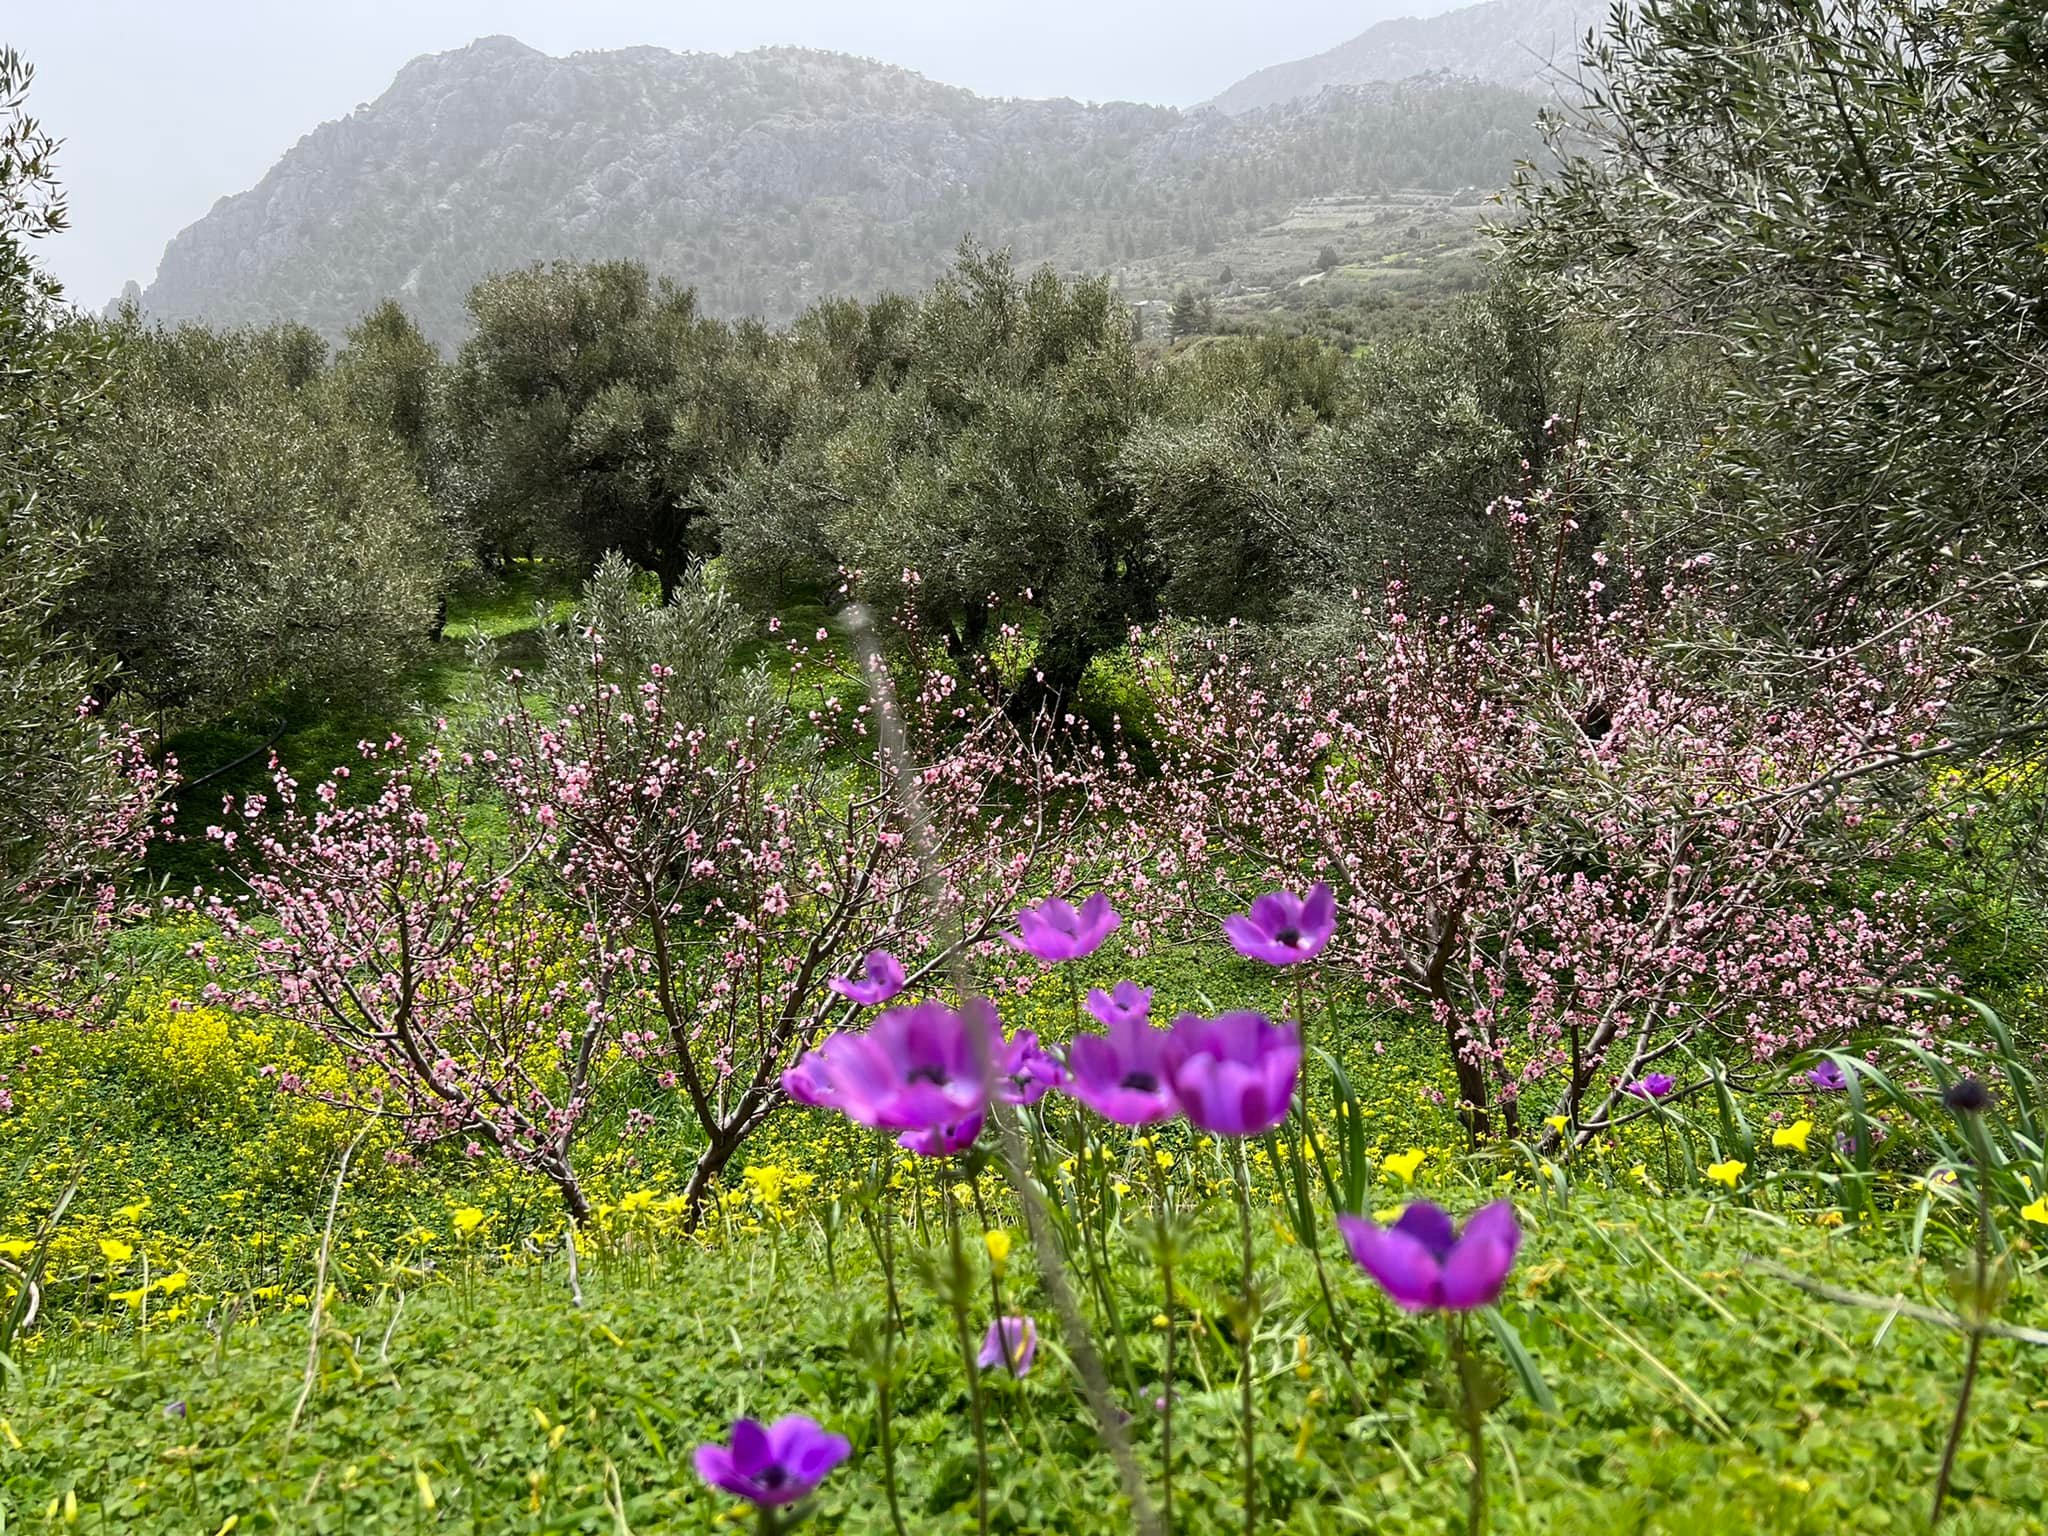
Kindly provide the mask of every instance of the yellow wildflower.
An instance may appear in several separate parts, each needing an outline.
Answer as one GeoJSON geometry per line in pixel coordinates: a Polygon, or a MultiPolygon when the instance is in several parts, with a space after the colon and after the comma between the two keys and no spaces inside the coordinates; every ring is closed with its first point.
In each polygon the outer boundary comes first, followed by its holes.
{"type": "Polygon", "coordinates": [[[1815,1128],[1810,1120],[1800,1119],[1790,1126],[1775,1130],[1772,1134],[1772,1146],[1777,1147],[1788,1147],[1801,1154],[1806,1152],[1808,1139],[1815,1128]]]}
{"type": "Polygon", "coordinates": [[[189,1273],[182,1269],[157,1279],[154,1286],[165,1294],[174,1294],[185,1289],[189,1283],[189,1273]]]}
{"type": "Polygon", "coordinates": [[[110,1264],[124,1264],[132,1259],[134,1250],[131,1245],[117,1239],[101,1238],[98,1242],[99,1251],[110,1264]]]}
{"type": "Polygon", "coordinates": [[[436,1497],[430,1481],[424,1470],[416,1469],[414,1476],[420,1503],[423,1509],[430,1513],[436,1509],[436,1497]]]}
{"type": "Polygon", "coordinates": [[[0,1242],[0,1256],[15,1259],[25,1257],[34,1250],[35,1244],[27,1240],[9,1239],[0,1242]]]}
{"type": "Polygon", "coordinates": [[[1709,1180],[1722,1183],[1731,1189],[1735,1187],[1740,1177],[1746,1170],[1746,1163],[1739,1160],[1729,1160],[1711,1164],[1706,1171],[1709,1180]]]}
{"type": "Polygon", "coordinates": [[[1012,1249],[1012,1239],[1006,1230],[999,1228],[986,1231],[985,1240],[991,1264],[998,1273],[1002,1271],[1012,1249]]]}
{"type": "Polygon", "coordinates": [[[1376,1210],[1372,1212],[1373,1219],[1382,1225],[1389,1225],[1398,1220],[1407,1208],[1406,1203],[1376,1210]]]}
{"type": "Polygon", "coordinates": [[[2048,1225],[2048,1196],[2044,1196],[2021,1208],[2020,1214],[2023,1220],[2035,1224],[2048,1225]]]}
{"type": "Polygon", "coordinates": [[[151,1201],[148,1197],[144,1198],[132,1204],[117,1209],[116,1213],[122,1220],[132,1224],[139,1222],[150,1207],[151,1201]]]}
{"type": "Polygon", "coordinates": [[[1569,1117],[1562,1115],[1552,1115],[1545,1118],[1545,1123],[1552,1131],[1559,1132],[1566,1130],[1569,1124],[1569,1117]]]}
{"type": "Polygon", "coordinates": [[[1406,1152],[1384,1158],[1384,1166],[1406,1183],[1412,1183],[1416,1172],[1428,1155],[1424,1149],[1411,1149],[1406,1152]]]}
{"type": "Polygon", "coordinates": [[[474,1234],[487,1218],[486,1212],[477,1207],[462,1207],[453,1212],[451,1222],[459,1236],[466,1239],[474,1234]]]}

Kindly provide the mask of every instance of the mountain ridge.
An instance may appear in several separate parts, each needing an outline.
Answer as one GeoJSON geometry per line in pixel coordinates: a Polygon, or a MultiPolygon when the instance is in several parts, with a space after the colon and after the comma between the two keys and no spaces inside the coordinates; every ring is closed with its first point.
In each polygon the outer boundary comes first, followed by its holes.
{"type": "Polygon", "coordinates": [[[1171,249],[1199,250],[1282,215],[1294,200],[1327,192],[1400,185],[1498,185],[1531,138],[1529,99],[1505,89],[1441,79],[1364,87],[1239,115],[1138,104],[982,96],[879,61],[791,46],[727,55],[642,47],[551,56],[502,34],[408,62],[374,101],[303,136],[252,188],[225,198],[171,240],[141,306],[152,318],[233,323],[299,319],[333,338],[383,297],[400,297],[442,345],[460,340],[466,292],[487,273],[546,260],[630,257],[695,286],[710,312],[782,320],[821,296],[920,285],[941,269],[964,235],[1012,246],[1020,259],[1102,269],[1171,249]]]}
{"type": "Polygon", "coordinates": [[[1231,115],[1310,98],[1329,86],[1352,86],[1437,72],[1522,89],[1535,89],[1576,62],[1578,41],[1606,14],[1597,0],[1489,0],[1427,17],[1404,17],[1381,21],[1352,38],[1318,54],[1265,67],[1244,77],[1204,104],[1231,115]]]}

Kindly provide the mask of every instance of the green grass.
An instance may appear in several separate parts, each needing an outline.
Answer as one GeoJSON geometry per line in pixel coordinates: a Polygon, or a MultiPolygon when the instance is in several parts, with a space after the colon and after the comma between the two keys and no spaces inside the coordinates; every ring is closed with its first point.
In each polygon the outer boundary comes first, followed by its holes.
{"type": "MultiPolygon", "coordinates": [[[[852,1438],[856,1452],[816,1500],[819,1530],[887,1531],[867,1342],[881,1323],[881,1284],[865,1248],[843,1231],[829,1272],[815,1230],[767,1233],[725,1246],[664,1243],[586,1264],[586,1309],[572,1308],[558,1262],[392,1278],[337,1296],[326,1318],[312,1393],[296,1432],[289,1425],[308,1359],[308,1311],[216,1308],[215,1322],[43,1335],[0,1402],[0,1502],[9,1530],[43,1529],[44,1510],[74,1494],[82,1531],[211,1532],[235,1516],[238,1531],[710,1532],[732,1528],[729,1504],[697,1483],[688,1454],[736,1415],[807,1411],[852,1438]]],[[[1505,1306],[1556,1392],[1555,1419],[1516,1395],[1495,1416],[1496,1529],[1506,1532],[1874,1532],[1921,1530],[1961,1350],[1952,1334],[1817,1303],[1753,1272],[1752,1254],[1882,1288],[1921,1282],[1857,1238],[1739,1221],[1701,1201],[1651,1203],[1608,1195],[1529,1210],[1531,1236],[1505,1306]]],[[[1459,1519],[1467,1475],[1452,1421],[1438,1397],[1439,1332],[1390,1310],[1332,1248],[1342,1323],[1359,1348],[1355,1390],[1338,1362],[1301,1252],[1263,1240],[1259,1458],[1272,1531],[1444,1533],[1459,1519]]],[[[1124,1528],[1115,1480],[1062,1355],[1067,1339],[1031,1283],[1021,1242],[1011,1277],[1047,1336],[1031,1377],[992,1390],[995,1529],[1079,1533],[1124,1528]]],[[[1236,1422],[1225,1302],[1235,1264],[1226,1212],[1207,1212],[1186,1270],[1178,1413],[1180,1530],[1236,1529],[1236,1422]]],[[[914,1532],[971,1530],[972,1450],[963,1377],[930,1285],[905,1281],[910,1346],[898,1362],[896,1422],[907,1519],[914,1532]]],[[[1993,1344],[1958,1478],[1957,1532],[2037,1532],[2048,1517],[2048,1414],[2038,1357],[1993,1344]]],[[[1128,1246],[1119,1252],[1118,1317],[1136,1360],[1133,1441],[1156,1479],[1159,1340],[1152,1275],[1128,1246]]]]}
{"type": "MultiPolygon", "coordinates": [[[[0,1371],[0,1530],[63,1529],[67,1494],[86,1532],[358,1532],[709,1532],[735,1529],[730,1505],[700,1487],[688,1453],[739,1414],[812,1413],[857,1447],[817,1500],[816,1530],[886,1532],[873,1371],[884,1289],[853,1209],[872,1140],[831,1115],[788,1109],[751,1146],[708,1234],[691,1238],[658,1212],[624,1210],[632,1191],[678,1188],[691,1150],[679,1123],[630,1141],[592,1136],[590,1184],[603,1206],[581,1269],[587,1306],[570,1304],[557,1209],[537,1182],[449,1147],[404,1170],[366,1143],[339,1212],[314,1386],[295,1429],[332,1166],[354,1125],[336,1112],[276,1094],[256,1069],[290,1043],[257,1039],[266,1024],[148,1000],[89,1035],[23,1034],[3,1042],[18,1111],[0,1120],[0,1164],[12,1174],[0,1241],[24,1235],[72,1169],[85,1171],[39,1321],[0,1371]],[[188,1277],[141,1308],[120,1294],[168,1272],[188,1277]],[[486,1224],[461,1240],[452,1213],[473,1203],[486,1224]],[[746,1168],[793,1189],[766,1196],[746,1168]]],[[[1507,1395],[1490,1433],[1498,1532],[1920,1531],[1963,1354],[1955,1333],[1813,1299],[1758,1267],[1759,1257],[1836,1284],[1940,1306],[1956,1234],[1937,1222],[1924,1263],[1909,1260],[1906,1213],[1857,1229],[1816,1224],[1783,1185],[1767,1211],[1722,1192],[1652,1198],[1626,1170],[1648,1143],[1572,1165],[1569,1196],[1522,1176],[1512,1188],[1531,1234],[1502,1308],[1538,1362],[1559,1409],[1544,1415],[1490,1354],[1507,1395]]],[[[1460,1529],[1467,1468],[1441,1377],[1441,1326],[1391,1310],[1323,1228],[1335,1327],[1307,1257],[1284,1230],[1260,1176],[1259,1467],[1274,1531],[1438,1533],[1460,1529]]],[[[1234,1214],[1224,1153],[1177,1126],[1165,1132],[1184,1220],[1178,1296],[1178,1529],[1189,1534],[1238,1530],[1234,1214]]],[[[1079,1534],[1126,1528],[1116,1484],[1068,1362],[1073,1340],[1042,1289],[1018,1216],[992,1187],[995,1215],[1015,1236],[1005,1304],[1038,1318],[1045,1344],[1022,1389],[994,1388],[994,1528],[1079,1534]]],[[[893,1384],[907,1524],[918,1533],[972,1530],[969,1398],[932,1276],[945,1270],[929,1174],[897,1196],[909,1338],[893,1384]]],[[[1455,1124],[1426,1091],[1444,1078],[1434,1037],[1354,1009],[1331,1029],[1359,1078],[1374,1146],[1431,1148],[1420,1188],[1460,1211],[1496,1193],[1518,1162],[1457,1157],[1455,1124]]],[[[2048,1516],[2048,1398],[2040,1349],[1993,1341],[1958,1478],[1956,1532],[2036,1532],[2048,1516]]],[[[1114,1295],[1085,1304],[1143,1463],[1157,1484],[1162,1347],[1138,1150],[1119,1137],[1112,1149],[1133,1186],[1104,1207],[1114,1295]]],[[[1267,970],[1168,948],[1147,959],[1160,1010],[1275,1004],[1267,970]]],[[[1072,1025],[1067,988],[1043,984],[1009,1006],[1014,1021],[1063,1039],[1072,1025]]],[[[2042,1277],[2023,1264],[2005,1320],[2043,1323],[2042,1277]]],[[[974,1332],[992,1309],[976,1241],[974,1332]]],[[[1384,1171],[1367,1204],[1398,1205],[1408,1190],[1384,1171]]],[[[1057,1176],[1063,1210],[1087,1205],[1057,1176]]],[[[1080,983],[1113,979],[1107,958],[1080,983]]]]}

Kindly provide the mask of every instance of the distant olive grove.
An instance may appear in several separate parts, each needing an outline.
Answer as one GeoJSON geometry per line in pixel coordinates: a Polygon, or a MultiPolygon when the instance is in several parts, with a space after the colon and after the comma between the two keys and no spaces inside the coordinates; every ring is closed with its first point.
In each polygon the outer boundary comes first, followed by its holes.
{"type": "Polygon", "coordinates": [[[1352,357],[1315,338],[1218,338],[1176,357],[1148,352],[1106,281],[1016,270],[1004,254],[970,247],[927,293],[818,304],[785,329],[706,317],[691,291],[627,262],[539,266],[486,279],[470,295],[471,339],[444,360],[395,302],[366,315],[333,354],[304,326],[231,330],[72,320],[66,330],[107,361],[107,386],[67,475],[66,500],[97,532],[65,616],[114,665],[100,685],[173,725],[224,717],[284,690],[327,699],[391,698],[435,635],[449,587],[532,559],[586,572],[615,550],[673,591],[694,565],[714,558],[723,584],[764,611],[794,596],[853,594],[896,610],[960,658],[1024,636],[1032,660],[1023,693],[1070,697],[1095,658],[1159,616],[1278,618],[1395,573],[1438,588],[1485,582],[1498,559],[1487,503],[1542,477],[1549,417],[1644,409],[1640,364],[1513,278],[1446,310],[1427,333],[1352,357]]]}

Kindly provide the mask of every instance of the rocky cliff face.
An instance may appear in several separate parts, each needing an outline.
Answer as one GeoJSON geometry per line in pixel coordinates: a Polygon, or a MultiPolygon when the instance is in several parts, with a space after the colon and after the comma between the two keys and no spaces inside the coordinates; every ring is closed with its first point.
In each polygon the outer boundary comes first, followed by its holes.
{"type": "Polygon", "coordinates": [[[786,317],[817,297],[926,282],[966,234],[1013,246],[1019,258],[1094,267],[1214,238],[1280,211],[1301,195],[1378,184],[1497,184],[1527,143],[1530,103],[1512,92],[1436,83],[1359,91],[1243,117],[1135,105],[986,99],[874,61],[790,48],[723,56],[640,48],[554,58],[504,37],[409,63],[377,101],[304,137],[253,189],[222,201],[170,243],[142,306],[151,317],[233,323],[297,318],[334,337],[384,296],[399,296],[444,345],[462,335],[466,292],[485,273],[544,260],[632,257],[695,286],[710,311],[786,317]]]}
{"type": "Polygon", "coordinates": [[[1211,105],[1228,114],[1240,114],[1286,102],[1312,98],[1326,88],[1403,79],[1432,72],[1527,89],[1545,90],[1576,67],[1579,43],[1589,28],[1603,25],[1607,10],[1600,0],[1491,0],[1424,19],[1406,18],[1382,22],[1348,42],[1321,54],[1255,71],[1215,98],[1211,105]]]}

